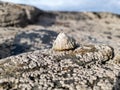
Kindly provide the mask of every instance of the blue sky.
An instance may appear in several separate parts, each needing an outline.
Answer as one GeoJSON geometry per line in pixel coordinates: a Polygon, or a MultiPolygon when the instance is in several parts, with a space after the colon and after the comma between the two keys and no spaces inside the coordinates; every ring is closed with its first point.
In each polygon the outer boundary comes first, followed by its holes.
{"type": "Polygon", "coordinates": [[[120,0],[2,0],[0,1],[5,1],[17,3],[32,5],[44,10],[52,10],[67,11],[102,11],[107,12],[105,11],[110,12],[119,13],[120,15],[120,0]]]}

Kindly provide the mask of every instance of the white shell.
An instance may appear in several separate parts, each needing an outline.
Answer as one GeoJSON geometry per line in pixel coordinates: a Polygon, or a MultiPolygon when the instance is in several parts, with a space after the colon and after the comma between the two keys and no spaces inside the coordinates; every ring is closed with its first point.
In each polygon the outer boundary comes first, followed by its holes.
{"type": "Polygon", "coordinates": [[[65,50],[69,50],[73,49],[77,46],[75,40],[71,37],[68,36],[64,33],[60,33],[57,37],[53,44],[53,49],[56,50],[60,51],[65,50]]]}

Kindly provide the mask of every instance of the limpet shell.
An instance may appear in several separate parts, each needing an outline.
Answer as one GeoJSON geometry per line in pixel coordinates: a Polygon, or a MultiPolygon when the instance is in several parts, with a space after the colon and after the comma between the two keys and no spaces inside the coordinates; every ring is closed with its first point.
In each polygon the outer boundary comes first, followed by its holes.
{"type": "Polygon", "coordinates": [[[65,33],[59,33],[59,34],[53,44],[53,47],[51,47],[55,50],[62,51],[66,50],[70,50],[74,49],[77,45],[76,46],[76,41],[71,37],[67,36],[65,33]]]}

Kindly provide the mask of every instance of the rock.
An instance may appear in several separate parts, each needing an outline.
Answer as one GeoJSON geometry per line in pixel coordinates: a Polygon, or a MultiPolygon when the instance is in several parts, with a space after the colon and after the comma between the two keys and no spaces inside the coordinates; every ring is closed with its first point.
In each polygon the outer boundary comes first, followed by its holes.
{"type": "Polygon", "coordinates": [[[53,47],[51,47],[55,50],[61,51],[66,50],[71,50],[75,48],[77,46],[75,40],[71,37],[68,36],[64,33],[60,33],[57,37],[53,44],[53,47]]]}
{"type": "Polygon", "coordinates": [[[104,20],[108,20],[107,23],[110,23],[111,22],[110,19],[114,20],[115,19],[119,19],[120,15],[118,14],[107,12],[69,12],[65,11],[67,12],[57,12],[59,19],[68,20],[77,20],[75,21],[84,20],[98,20],[103,19],[104,20]]]}
{"type": "MultiPolygon", "coordinates": [[[[55,39],[58,33],[55,32],[50,30],[45,29],[42,29],[38,30],[31,30],[29,31],[25,30],[27,31],[22,31],[16,34],[15,37],[13,33],[11,34],[12,36],[13,34],[14,38],[9,37],[9,38],[8,40],[8,35],[6,35],[2,34],[5,36],[7,36],[6,39],[2,38],[0,38],[0,59],[3,58],[8,57],[13,55],[17,55],[18,54],[27,52],[32,51],[43,49],[48,49],[52,47],[53,40],[55,39]]],[[[0,29],[2,33],[3,32],[4,32],[5,29],[0,29]]],[[[16,29],[12,31],[11,29],[12,33],[13,32],[17,32],[17,30],[16,29]]],[[[10,27],[12,28],[18,28],[16,27],[10,27]]],[[[10,29],[8,30],[9,32],[10,30],[10,29]]]]}
{"type": "Polygon", "coordinates": [[[87,62],[96,61],[96,59],[98,63],[104,63],[108,60],[112,59],[114,56],[114,49],[112,47],[105,45],[83,45],[83,46],[76,48],[72,53],[77,56],[84,59],[87,64],[87,62]]]}
{"type": "Polygon", "coordinates": [[[2,27],[7,26],[24,26],[28,24],[29,23],[33,23],[35,22],[42,11],[32,6],[24,5],[9,3],[0,2],[0,26],[4,26],[2,27]]]}
{"type": "Polygon", "coordinates": [[[91,13],[89,16],[89,13],[67,13],[61,14],[61,11],[59,14],[55,14],[55,17],[51,18],[48,14],[45,14],[45,19],[41,20],[41,23],[52,22],[57,21],[63,23],[60,25],[56,25],[53,23],[48,26],[35,25],[31,25],[27,27],[23,28],[9,27],[11,28],[5,27],[0,27],[0,54],[3,59],[0,60],[0,89],[3,90],[41,90],[98,90],[120,90],[120,54],[116,53],[115,58],[114,57],[114,52],[120,51],[120,43],[119,38],[115,37],[115,36],[119,35],[120,31],[119,22],[119,16],[113,15],[113,17],[111,13],[110,18],[107,13],[105,16],[97,14],[91,13]],[[55,38],[58,32],[60,32],[63,31],[74,37],[79,43],[86,44],[94,44],[92,45],[85,45],[77,47],[72,50],[60,51],[51,50],[52,42],[55,38]],[[104,34],[105,30],[107,32],[111,32],[111,39],[107,38],[108,34],[104,34]],[[69,27],[64,27],[65,23],[69,23],[69,27]],[[16,34],[15,38],[12,37],[16,34]],[[101,45],[106,43],[107,45],[101,45]],[[114,50],[110,47],[114,47],[114,50]],[[39,51],[33,51],[39,49],[39,51]],[[15,55],[19,53],[21,55],[15,55]],[[99,43],[100,45],[95,45],[99,43]],[[111,45],[107,47],[108,44],[111,45]],[[10,38],[14,38],[12,39],[10,40],[10,38]],[[9,40],[11,41],[9,44],[9,40]],[[11,57],[11,53],[13,53],[12,55],[11,57]],[[4,57],[8,56],[8,58],[4,57]]]}
{"type": "MultiPolygon", "coordinates": [[[[98,63],[95,63],[99,60],[93,58],[93,60],[86,62],[86,59],[88,59],[92,56],[88,56],[85,58],[82,57],[80,58],[74,55],[68,54],[59,54],[62,52],[58,52],[48,49],[44,50],[34,51],[35,52],[30,52],[15,56],[13,56],[0,60],[0,87],[4,90],[9,89],[7,90],[20,89],[25,89],[32,90],[30,89],[41,90],[47,90],[49,87],[49,90],[62,90],[66,89],[71,90],[79,90],[80,88],[84,88],[84,90],[88,90],[86,89],[93,90],[110,90],[113,88],[115,81],[116,77],[115,79],[116,73],[117,75],[120,70],[120,66],[115,67],[117,66],[115,64],[105,63],[103,65],[98,63]],[[108,73],[109,71],[112,75],[110,75],[108,73]]],[[[99,54],[97,51],[96,57],[100,55],[99,54]]],[[[90,53],[88,50],[87,53],[90,53]]],[[[70,52],[68,51],[67,51],[65,52],[70,52]]],[[[94,51],[93,54],[95,53],[94,51]]],[[[110,58],[108,61],[109,62],[110,58]]]]}
{"type": "Polygon", "coordinates": [[[114,58],[114,63],[119,64],[120,64],[120,52],[117,52],[114,58]]]}

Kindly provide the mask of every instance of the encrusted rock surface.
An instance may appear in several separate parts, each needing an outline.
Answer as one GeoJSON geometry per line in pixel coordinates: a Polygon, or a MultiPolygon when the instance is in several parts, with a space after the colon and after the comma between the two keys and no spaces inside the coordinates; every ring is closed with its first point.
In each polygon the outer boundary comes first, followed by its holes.
{"type": "Polygon", "coordinates": [[[8,3],[0,3],[0,26],[21,26],[26,24],[35,20],[35,17],[39,22],[33,25],[29,25],[26,27],[0,27],[0,58],[5,58],[0,60],[0,90],[19,90],[23,89],[31,90],[29,89],[36,90],[120,90],[120,24],[119,26],[120,20],[120,15],[109,13],[103,12],[105,13],[97,12],[46,12],[42,13],[41,9],[39,17],[35,16],[39,14],[39,10],[29,6],[23,5],[19,5],[8,3]],[[59,32],[64,32],[75,38],[76,41],[82,45],[74,50],[64,51],[60,52],[51,50],[53,42],[57,36],[59,32]],[[38,13],[34,13],[36,9],[38,13]],[[109,47],[108,45],[112,46],[113,48],[109,47]],[[10,56],[15,55],[17,56],[10,56]]]}
{"type": "Polygon", "coordinates": [[[0,26],[26,26],[27,24],[32,23],[36,21],[37,21],[38,14],[39,16],[42,11],[34,7],[25,5],[19,5],[11,3],[8,3],[0,2],[0,26]]]}
{"type": "Polygon", "coordinates": [[[119,88],[119,84],[118,86],[116,80],[120,69],[120,66],[113,63],[110,63],[114,61],[112,60],[114,51],[111,47],[103,45],[98,45],[94,46],[94,47],[97,50],[89,49],[93,47],[90,45],[88,50],[88,47],[81,48],[79,52],[75,53],[75,51],[69,51],[57,52],[50,49],[39,50],[37,51],[26,53],[20,55],[9,57],[5,59],[0,60],[0,88],[4,90],[11,90],[15,89],[20,90],[47,90],[112,90],[116,84],[117,87],[115,88],[119,88]],[[99,62],[102,61],[106,60],[106,62],[99,62]],[[82,53],[81,52],[85,51],[85,53],[80,54],[82,53]]]}

